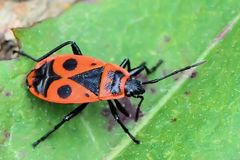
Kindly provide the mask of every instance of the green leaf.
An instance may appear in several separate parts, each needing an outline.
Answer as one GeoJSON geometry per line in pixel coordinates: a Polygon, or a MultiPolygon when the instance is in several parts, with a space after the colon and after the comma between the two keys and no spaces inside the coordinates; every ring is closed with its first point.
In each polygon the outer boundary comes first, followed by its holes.
{"type": "MultiPolygon", "coordinates": [[[[34,63],[28,59],[22,57],[16,60],[0,62],[0,110],[2,114],[0,118],[0,158],[5,159],[86,159],[196,159],[236,159],[239,155],[239,129],[238,124],[239,110],[237,106],[239,92],[238,85],[238,66],[237,61],[238,55],[239,23],[235,24],[238,20],[238,12],[240,5],[238,1],[222,1],[218,0],[193,2],[177,0],[173,2],[166,1],[122,1],[104,0],[94,3],[82,3],[78,4],[59,17],[47,20],[30,28],[14,30],[16,35],[20,41],[23,49],[34,57],[39,57],[66,40],[73,40],[77,42],[84,54],[113,63],[118,64],[125,58],[130,58],[133,67],[146,60],[149,66],[153,66],[161,57],[166,62],[159,71],[149,77],[151,79],[165,73],[192,63],[207,56],[207,63],[197,69],[197,77],[191,80],[184,78],[177,81],[169,79],[148,87],[142,107],[144,115],[137,123],[128,123],[129,130],[137,134],[137,138],[142,141],[142,145],[134,145],[118,125],[111,131],[107,131],[108,119],[100,113],[108,105],[104,102],[91,104],[81,115],[65,125],[46,141],[39,145],[36,149],[32,149],[31,143],[48,131],[67,113],[73,109],[74,105],[53,104],[39,100],[28,92],[25,83],[26,74],[33,68],[34,63]],[[219,44],[220,39],[228,32],[232,26],[235,26],[233,31],[219,44]],[[234,19],[227,28],[213,43],[213,39],[234,19]]],[[[71,53],[71,49],[67,48],[60,51],[60,53],[71,53]]]]}
{"type": "Polygon", "coordinates": [[[129,142],[121,143],[124,147],[119,147],[117,151],[123,151],[117,159],[123,159],[127,157],[130,159],[237,159],[240,155],[239,151],[240,129],[239,123],[240,111],[239,105],[240,93],[239,78],[240,70],[240,64],[237,62],[240,55],[240,40],[239,36],[240,32],[240,16],[237,16],[232,23],[229,24],[221,35],[228,34],[218,46],[216,41],[201,55],[200,59],[205,58],[208,63],[198,69],[198,76],[193,82],[185,78],[181,79],[177,84],[170,89],[168,94],[163,97],[152,110],[138,126],[137,130],[139,134],[139,137],[143,137],[143,143],[141,147],[133,146],[135,145],[127,146],[129,142]],[[230,34],[227,33],[234,27],[230,34]]]}
{"type": "Polygon", "coordinates": [[[140,122],[135,130],[141,138],[143,143],[141,147],[130,145],[128,140],[122,141],[116,149],[107,159],[111,159],[116,156],[118,160],[127,158],[132,159],[207,159],[237,159],[240,155],[239,151],[240,147],[239,143],[240,137],[239,131],[240,131],[239,121],[240,113],[239,103],[240,95],[240,88],[239,84],[240,80],[240,64],[238,64],[238,58],[240,55],[240,40],[239,36],[240,32],[240,14],[232,21],[212,44],[202,54],[199,59],[206,59],[208,63],[199,68],[195,79],[190,81],[187,77],[183,76],[156,105],[156,107],[152,109],[141,123],[140,122]],[[218,44],[222,37],[224,40],[218,44]],[[230,30],[232,32],[226,36],[230,30]],[[231,30],[234,25],[234,29],[231,30]]]}

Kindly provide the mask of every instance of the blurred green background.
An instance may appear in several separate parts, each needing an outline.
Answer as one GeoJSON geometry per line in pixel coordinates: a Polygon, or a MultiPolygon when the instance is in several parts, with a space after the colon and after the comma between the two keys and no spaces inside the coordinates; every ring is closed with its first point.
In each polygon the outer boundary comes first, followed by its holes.
{"type": "MultiPolygon", "coordinates": [[[[141,159],[145,160],[176,159],[197,159],[201,160],[210,159],[239,159],[240,155],[240,129],[239,122],[240,118],[239,101],[240,88],[239,83],[240,64],[238,64],[240,31],[239,14],[240,3],[236,0],[228,0],[224,1],[216,0],[209,1],[205,0],[201,1],[178,0],[174,1],[160,0],[153,1],[147,0],[140,1],[136,0],[128,1],[101,0],[92,3],[80,2],[57,18],[49,19],[28,28],[15,29],[14,32],[24,50],[35,57],[39,57],[64,41],[73,40],[77,42],[84,54],[113,63],[118,64],[125,58],[130,58],[133,67],[146,60],[149,66],[153,66],[160,58],[164,60],[164,65],[154,74],[148,77],[149,80],[195,62],[205,59],[207,63],[197,68],[192,79],[186,74],[180,74],[154,85],[148,87],[142,107],[143,116],[136,124],[131,119],[124,122],[142,143],[135,146],[119,126],[113,122],[110,115],[106,114],[107,102],[100,102],[92,104],[79,116],[65,125],[46,141],[35,149],[31,148],[31,143],[44,134],[66,114],[72,110],[77,105],[65,105],[48,103],[38,99],[29,93],[25,85],[26,74],[34,67],[34,62],[22,57],[9,61],[0,61],[0,159],[6,160],[23,159],[31,160],[72,159],[96,160],[103,159],[141,159]]],[[[58,53],[71,53],[71,48],[65,48],[58,53]]],[[[129,107],[135,107],[137,101],[131,100],[129,107]]]]}

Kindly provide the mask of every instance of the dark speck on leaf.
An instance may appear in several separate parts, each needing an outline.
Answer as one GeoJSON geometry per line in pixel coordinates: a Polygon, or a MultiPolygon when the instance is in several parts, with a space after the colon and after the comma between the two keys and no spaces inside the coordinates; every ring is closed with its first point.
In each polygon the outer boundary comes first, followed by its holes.
{"type": "MultiPolygon", "coordinates": [[[[185,73],[183,72],[181,72],[177,75],[173,76],[175,81],[177,81],[181,76],[181,74],[185,73]]],[[[189,77],[192,79],[196,77],[197,76],[197,72],[195,71],[193,71],[189,77]]]]}
{"type": "Polygon", "coordinates": [[[180,76],[176,75],[172,77],[175,79],[173,80],[178,81],[179,77],[180,76]]]}
{"type": "Polygon", "coordinates": [[[175,117],[171,119],[171,121],[172,123],[177,121],[177,118],[175,117]]]}
{"type": "Polygon", "coordinates": [[[164,41],[165,43],[169,43],[171,41],[171,37],[166,35],[164,37],[164,41]]]}
{"type": "Polygon", "coordinates": [[[186,91],[185,90],[184,95],[188,96],[190,93],[190,91],[186,91]]]}
{"type": "Polygon", "coordinates": [[[4,132],[4,136],[7,140],[10,136],[10,131],[9,133],[6,129],[4,132]]]}
{"type": "Polygon", "coordinates": [[[197,72],[195,71],[191,73],[193,74],[190,75],[190,78],[195,78],[197,76],[197,72]]]}
{"type": "Polygon", "coordinates": [[[156,89],[154,88],[150,88],[151,93],[156,93],[156,89]]]}
{"type": "Polygon", "coordinates": [[[0,144],[4,144],[10,137],[10,132],[6,130],[4,130],[3,133],[3,138],[0,142],[0,144]]]}
{"type": "Polygon", "coordinates": [[[4,94],[4,95],[8,97],[12,95],[11,92],[6,91],[4,94]]]}

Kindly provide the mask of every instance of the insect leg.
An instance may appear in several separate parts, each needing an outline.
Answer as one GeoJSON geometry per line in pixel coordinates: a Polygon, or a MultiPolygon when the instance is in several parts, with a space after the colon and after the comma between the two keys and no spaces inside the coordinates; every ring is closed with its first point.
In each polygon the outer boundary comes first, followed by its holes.
{"type": "Polygon", "coordinates": [[[21,51],[14,51],[12,52],[17,53],[31,59],[32,60],[36,62],[38,62],[48,57],[53,54],[57,51],[68,45],[71,45],[72,50],[74,54],[81,55],[82,55],[82,53],[80,49],[77,44],[73,41],[67,41],[63,43],[53,49],[45,54],[41,57],[36,59],[37,58],[34,58],[23,51],[19,50],[21,51]]]}
{"type": "Polygon", "coordinates": [[[144,97],[139,95],[138,96],[134,96],[132,97],[139,98],[140,98],[140,101],[136,110],[135,118],[135,122],[138,121],[140,109],[142,103],[144,99],[144,97]]]}
{"type": "Polygon", "coordinates": [[[128,58],[125,58],[120,65],[120,67],[124,68],[127,67],[127,70],[130,71],[131,70],[131,66],[130,61],[128,58]]]}
{"type": "Polygon", "coordinates": [[[163,62],[163,61],[161,58],[152,68],[148,68],[146,65],[146,62],[143,62],[142,65],[143,65],[145,70],[147,74],[150,74],[156,71],[160,66],[163,62]]]}
{"type": "Polygon", "coordinates": [[[156,64],[157,65],[155,65],[151,68],[150,69],[146,66],[146,62],[143,62],[142,64],[135,68],[130,71],[130,75],[133,76],[135,76],[142,72],[144,70],[146,71],[147,75],[152,73],[156,71],[159,66],[163,63],[163,60],[160,59],[156,64]]]}
{"type": "Polygon", "coordinates": [[[82,55],[82,53],[78,45],[77,45],[74,41],[71,45],[73,53],[77,55],[82,55]]]}
{"type": "Polygon", "coordinates": [[[33,147],[35,148],[37,145],[45,140],[54,132],[66,122],[70,120],[81,112],[88,104],[89,103],[85,103],[83,104],[82,104],[72,111],[66,115],[64,117],[61,122],[60,122],[56,125],[55,125],[53,129],[48,132],[39,139],[32,144],[33,147]]]}
{"type": "Polygon", "coordinates": [[[112,114],[114,118],[122,128],[123,129],[125,133],[127,133],[130,138],[137,144],[140,144],[140,141],[135,138],[129,131],[121,121],[118,114],[116,109],[113,103],[111,102],[113,101],[108,100],[108,103],[112,114]]]}
{"type": "Polygon", "coordinates": [[[82,54],[79,48],[75,42],[73,41],[67,41],[63,43],[53,49],[41,57],[36,60],[40,61],[48,57],[53,54],[57,51],[68,45],[71,45],[72,50],[74,54],[82,55],[82,54]]]}
{"type": "Polygon", "coordinates": [[[127,117],[130,117],[129,113],[127,111],[118,100],[115,99],[114,101],[118,110],[122,113],[127,117]]]}

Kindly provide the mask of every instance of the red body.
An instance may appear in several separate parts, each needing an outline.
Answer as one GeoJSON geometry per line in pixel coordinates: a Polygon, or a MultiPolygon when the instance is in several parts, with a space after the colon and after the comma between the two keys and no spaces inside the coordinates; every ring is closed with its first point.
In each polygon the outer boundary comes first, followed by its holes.
{"type": "Polygon", "coordinates": [[[80,55],[65,54],[65,55],[52,56],[45,59],[37,63],[34,69],[28,74],[27,79],[27,84],[31,93],[37,97],[46,101],[58,103],[70,104],[73,103],[83,103],[99,101],[103,100],[116,99],[120,98],[125,97],[124,87],[127,79],[130,77],[128,71],[120,67],[120,66],[104,62],[88,56],[80,55]],[[119,73],[123,76],[119,80],[119,89],[117,93],[112,94],[111,88],[114,83],[114,73],[119,73]]]}

